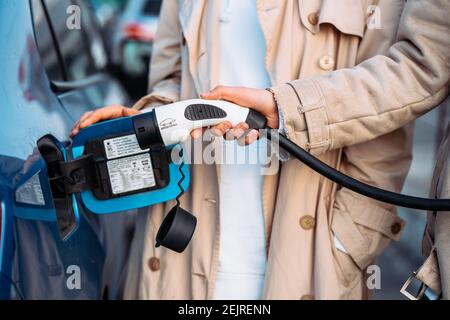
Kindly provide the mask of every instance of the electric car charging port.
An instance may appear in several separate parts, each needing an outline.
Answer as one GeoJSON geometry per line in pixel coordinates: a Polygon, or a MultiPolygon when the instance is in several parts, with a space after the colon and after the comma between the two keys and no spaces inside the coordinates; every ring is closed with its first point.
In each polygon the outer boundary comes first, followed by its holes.
{"type": "Polygon", "coordinates": [[[143,150],[138,146],[135,135],[132,133],[124,135],[104,137],[92,140],[86,143],[84,155],[91,155],[97,169],[98,179],[98,185],[92,191],[95,197],[99,200],[107,200],[148,191],[151,191],[164,188],[169,184],[170,180],[169,166],[170,162],[170,150],[168,150],[162,145],[153,145],[151,148],[143,150]]]}

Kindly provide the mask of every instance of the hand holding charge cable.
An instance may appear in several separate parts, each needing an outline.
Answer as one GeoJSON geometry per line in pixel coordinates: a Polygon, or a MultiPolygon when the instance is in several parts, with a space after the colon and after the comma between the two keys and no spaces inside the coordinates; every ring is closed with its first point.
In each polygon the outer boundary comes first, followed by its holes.
{"type": "MultiPolygon", "coordinates": [[[[91,174],[85,180],[82,175],[77,175],[78,185],[71,185],[68,189],[80,192],[84,205],[94,212],[108,213],[136,208],[177,199],[177,204],[169,213],[160,228],[157,238],[157,245],[162,245],[181,253],[188,245],[196,226],[196,218],[180,207],[178,199],[188,185],[188,170],[181,165],[171,164],[166,152],[187,139],[191,131],[208,126],[213,126],[228,121],[234,126],[244,122],[252,129],[265,129],[267,124],[266,117],[254,110],[241,107],[228,101],[193,99],[159,107],[147,112],[93,125],[81,131],[74,139],[72,149],[72,158],[68,166],[62,159],[62,167],[67,175],[63,180],[73,180],[72,174],[86,166],[91,174]],[[142,174],[126,174],[136,171],[136,157],[145,162],[144,180],[142,174]],[[120,180],[122,176],[130,177],[131,184],[120,180]]],[[[267,137],[312,169],[344,187],[377,200],[404,207],[435,211],[450,211],[450,199],[431,199],[408,196],[377,188],[358,181],[336,170],[317,159],[275,130],[267,130],[267,137]]],[[[81,122],[80,128],[94,119],[112,118],[106,114],[100,115],[94,112],[81,122]]],[[[115,107],[118,115],[128,112],[115,107]]],[[[55,181],[60,177],[52,176],[55,181]]]]}

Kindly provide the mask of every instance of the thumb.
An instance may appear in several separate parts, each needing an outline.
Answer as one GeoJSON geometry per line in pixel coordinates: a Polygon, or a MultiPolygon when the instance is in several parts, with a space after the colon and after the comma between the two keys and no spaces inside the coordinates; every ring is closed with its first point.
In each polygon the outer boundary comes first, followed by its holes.
{"type": "Polygon", "coordinates": [[[124,108],[122,111],[122,115],[125,117],[133,116],[136,115],[140,113],[140,111],[134,109],[128,108],[124,108]]]}
{"type": "Polygon", "coordinates": [[[265,114],[265,105],[267,105],[267,95],[269,95],[268,99],[271,101],[273,100],[272,94],[265,90],[251,88],[241,87],[237,87],[219,86],[211,91],[203,94],[200,96],[204,99],[211,100],[225,100],[236,104],[241,106],[253,109],[261,113],[265,114]]]}
{"type": "Polygon", "coordinates": [[[222,86],[217,86],[212,90],[208,92],[200,94],[201,98],[209,100],[226,100],[227,98],[228,87],[222,86]]]}

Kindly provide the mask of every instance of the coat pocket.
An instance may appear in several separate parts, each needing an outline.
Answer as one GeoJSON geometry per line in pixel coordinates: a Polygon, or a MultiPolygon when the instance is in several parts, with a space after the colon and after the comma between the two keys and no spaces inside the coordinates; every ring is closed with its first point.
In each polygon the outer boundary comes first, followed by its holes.
{"type": "Polygon", "coordinates": [[[394,210],[389,210],[365,198],[360,198],[345,190],[345,201],[337,202],[333,211],[332,230],[335,235],[342,243],[351,258],[360,270],[365,270],[383,251],[389,244],[391,240],[398,241],[406,222],[396,215],[394,210]]]}
{"type": "Polygon", "coordinates": [[[348,0],[344,1],[328,0],[310,0],[308,1],[298,0],[299,10],[302,25],[314,34],[319,33],[322,26],[328,24],[333,26],[340,32],[344,34],[353,35],[362,38],[364,34],[366,26],[366,22],[369,15],[368,10],[368,1],[360,0],[348,0]]]}

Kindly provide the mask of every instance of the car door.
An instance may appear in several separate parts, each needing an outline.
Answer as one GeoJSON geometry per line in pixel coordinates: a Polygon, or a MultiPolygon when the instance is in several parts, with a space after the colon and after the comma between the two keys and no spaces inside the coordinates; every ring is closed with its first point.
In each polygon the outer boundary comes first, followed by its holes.
{"type": "Polygon", "coordinates": [[[58,97],[62,104],[73,120],[79,119],[83,113],[110,104],[121,104],[125,105],[129,103],[128,96],[117,80],[108,72],[108,58],[99,26],[91,9],[90,0],[44,0],[43,3],[48,13],[49,23],[53,31],[55,46],[59,53],[62,70],[62,78],[51,78],[52,89],[58,97]]]}
{"type": "MultiPolygon", "coordinates": [[[[121,295],[119,289],[126,260],[135,213],[99,217],[81,209],[78,229],[68,241],[61,241],[51,201],[51,191],[45,186],[46,170],[40,164],[40,156],[36,149],[36,141],[44,135],[51,134],[61,141],[66,141],[75,119],[84,112],[107,103],[113,90],[117,100],[126,99],[123,89],[98,64],[83,67],[84,58],[73,67],[77,71],[76,78],[69,78],[52,23],[47,1],[37,0],[15,2],[4,2],[0,11],[0,35],[7,50],[0,50],[0,64],[3,71],[0,75],[0,97],[1,105],[0,130],[0,287],[0,298],[43,299],[84,299],[117,298],[121,295]]],[[[80,50],[81,44],[75,41],[71,43],[75,52],[80,50]]]]}
{"type": "MultiPolygon", "coordinates": [[[[53,91],[74,123],[84,113],[111,104],[129,105],[129,97],[118,81],[109,70],[109,63],[100,29],[92,10],[91,2],[87,0],[40,0],[42,5],[47,14],[48,25],[52,30],[54,46],[58,53],[61,72],[61,77],[52,78],[49,74],[50,85],[53,91]]],[[[128,249],[133,232],[136,210],[112,215],[98,216],[88,213],[83,214],[97,229],[97,233],[105,251],[105,263],[102,278],[106,298],[116,298],[120,296],[121,279],[128,254],[128,249]]],[[[38,44],[41,36],[36,34],[38,44]]]]}

